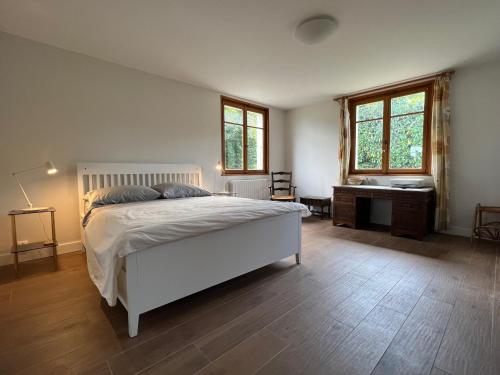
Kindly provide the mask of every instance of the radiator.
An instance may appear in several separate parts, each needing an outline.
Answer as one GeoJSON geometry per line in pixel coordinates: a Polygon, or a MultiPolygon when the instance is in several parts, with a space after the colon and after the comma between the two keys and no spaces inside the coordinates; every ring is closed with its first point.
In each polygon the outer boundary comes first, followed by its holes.
{"type": "Polygon", "coordinates": [[[235,193],[237,197],[257,199],[266,200],[270,198],[269,191],[270,180],[266,179],[249,179],[243,180],[230,180],[228,183],[230,192],[235,193]]]}

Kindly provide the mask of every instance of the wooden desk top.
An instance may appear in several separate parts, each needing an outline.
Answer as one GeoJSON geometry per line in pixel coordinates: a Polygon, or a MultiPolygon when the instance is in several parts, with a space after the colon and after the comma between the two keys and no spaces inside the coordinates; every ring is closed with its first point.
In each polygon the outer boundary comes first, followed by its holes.
{"type": "Polygon", "coordinates": [[[418,192],[430,192],[434,190],[435,189],[431,187],[423,188],[399,188],[387,186],[377,185],[341,185],[337,186],[331,186],[334,188],[350,188],[359,189],[378,190],[395,191],[418,192]]]}
{"type": "Polygon", "coordinates": [[[33,208],[27,208],[9,211],[8,215],[12,216],[15,215],[20,215],[36,213],[54,212],[56,211],[54,207],[35,207],[33,208]]]}
{"type": "Polygon", "coordinates": [[[313,200],[331,200],[331,197],[325,196],[301,196],[300,199],[313,200]]]}

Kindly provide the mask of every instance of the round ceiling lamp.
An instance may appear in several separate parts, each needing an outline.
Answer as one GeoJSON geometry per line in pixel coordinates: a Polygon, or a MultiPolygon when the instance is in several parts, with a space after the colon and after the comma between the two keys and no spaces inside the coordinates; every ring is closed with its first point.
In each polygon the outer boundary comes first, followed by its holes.
{"type": "Polygon", "coordinates": [[[328,38],[333,32],[337,25],[337,23],[333,17],[326,15],[322,15],[308,18],[299,23],[295,30],[295,38],[304,43],[310,45],[318,44],[328,38]]]}

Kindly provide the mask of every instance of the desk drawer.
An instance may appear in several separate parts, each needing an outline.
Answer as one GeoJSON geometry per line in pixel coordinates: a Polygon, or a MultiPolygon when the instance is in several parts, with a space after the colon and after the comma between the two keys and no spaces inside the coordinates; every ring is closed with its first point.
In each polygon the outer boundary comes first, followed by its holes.
{"type": "Polygon", "coordinates": [[[413,200],[412,201],[400,200],[397,200],[393,201],[393,211],[415,212],[424,212],[426,207],[425,202],[421,202],[413,200]]]}
{"type": "Polygon", "coordinates": [[[356,221],[356,206],[353,204],[341,204],[337,202],[334,204],[333,219],[333,225],[342,224],[348,225],[354,228],[356,221]]]}
{"type": "Polygon", "coordinates": [[[335,194],[334,197],[334,204],[350,204],[354,205],[356,199],[354,195],[348,194],[335,194]]]}
{"type": "Polygon", "coordinates": [[[413,191],[409,192],[401,191],[396,191],[392,193],[392,199],[399,201],[420,202],[424,202],[429,200],[432,196],[432,195],[427,192],[417,192],[413,191]]]}
{"type": "Polygon", "coordinates": [[[421,240],[427,231],[428,210],[425,202],[411,201],[402,201],[398,200],[393,202],[392,217],[391,231],[393,235],[408,235],[421,240]]]}
{"type": "Polygon", "coordinates": [[[359,191],[356,189],[351,187],[345,186],[337,187],[336,185],[334,188],[334,195],[340,194],[341,195],[353,195],[357,193],[359,191]]]}
{"type": "Polygon", "coordinates": [[[417,211],[412,212],[410,211],[406,212],[402,211],[397,212],[397,213],[393,211],[392,220],[391,231],[392,235],[408,235],[418,239],[422,239],[425,234],[427,230],[425,222],[425,217],[422,217],[421,213],[417,211]]]}

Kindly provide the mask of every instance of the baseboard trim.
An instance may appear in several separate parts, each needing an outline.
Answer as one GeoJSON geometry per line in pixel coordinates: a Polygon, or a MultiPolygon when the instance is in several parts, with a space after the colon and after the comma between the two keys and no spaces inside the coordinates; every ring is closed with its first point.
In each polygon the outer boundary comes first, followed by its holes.
{"type": "MultiPolygon", "coordinates": [[[[59,244],[57,248],[57,254],[59,255],[73,252],[82,251],[83,247],[81,241],[73,241],[59,244]]],[[[27,252],[20,255],[20,262],[24,261],[43,258],[51,256],[51,249],[41,249],[27,252]]],[[[0,254],[0,266],[8,265],[13,263],[13,255],[9,252],[7,252],[0,254]]]]}
{"type": "Polygon", "coordinates": [[[466,237],[470,237],[471,233],[471,228],[461,227],[455,226],[451,226],[446,230],[441,232],[441,233],[459,236],[466,237]]]}

